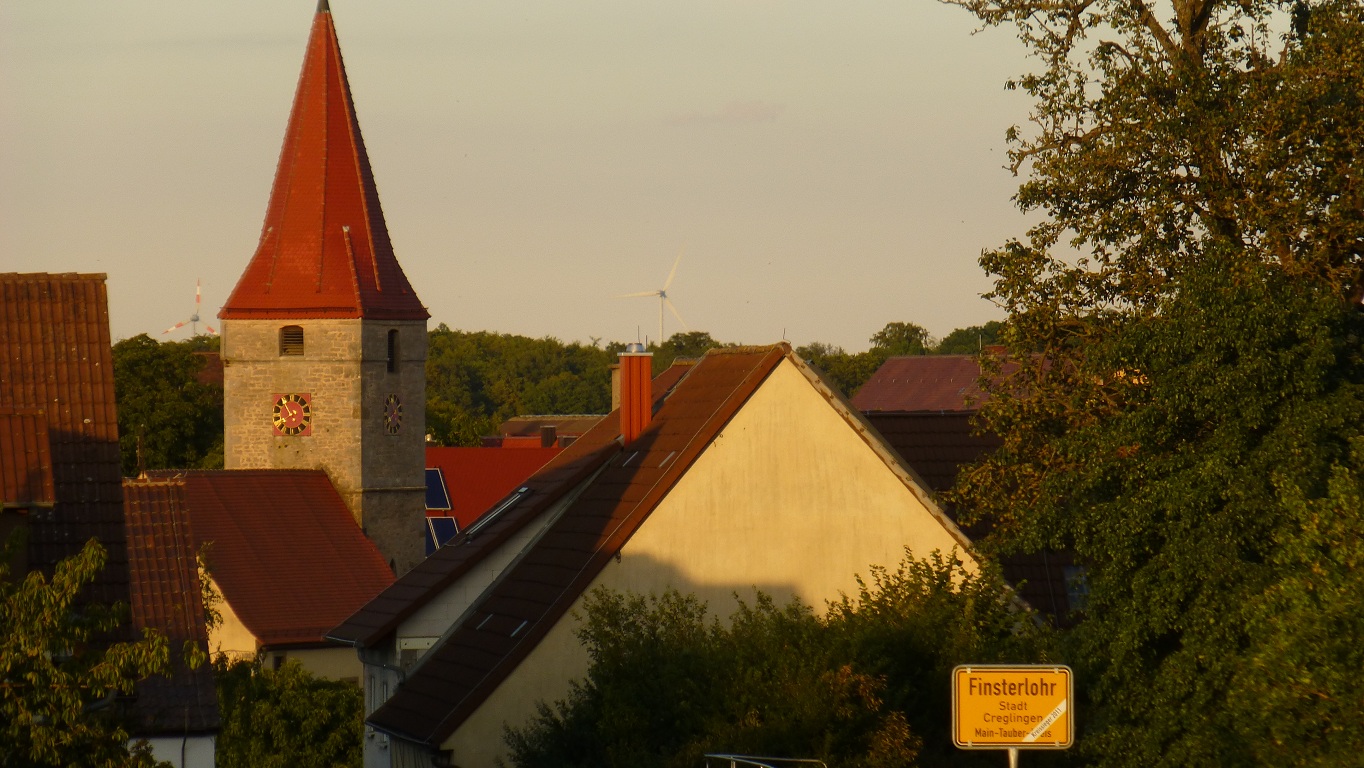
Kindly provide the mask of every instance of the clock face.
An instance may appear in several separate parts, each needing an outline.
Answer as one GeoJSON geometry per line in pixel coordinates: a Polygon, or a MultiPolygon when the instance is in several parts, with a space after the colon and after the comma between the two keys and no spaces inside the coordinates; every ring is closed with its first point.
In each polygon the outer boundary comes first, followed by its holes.
{"type": "Polygon", "coordinates": [[[311,395],[307,393],[276,394],[273,405],[273,433],[278,436],[311,436],[311,395]]]}
{"type": "Polygon", "coordinates": [[[384,426],[388,434],[396,434],[401,430],[402,412],[402,405],[399,396],[395,394],[390,394],[386,397],[383,414],[384,426]]]}

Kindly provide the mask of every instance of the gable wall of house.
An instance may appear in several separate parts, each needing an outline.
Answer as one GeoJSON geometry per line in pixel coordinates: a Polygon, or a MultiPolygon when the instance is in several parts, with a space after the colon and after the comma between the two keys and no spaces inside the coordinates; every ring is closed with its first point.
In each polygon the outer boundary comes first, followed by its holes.
{"type": "MultiPolygon", "coordinates": [[[[905,546],[920,556],[962,548],[954,537],[789,360],[781,363],[622,549],[620,562],[608,564],[592,585],[619,591],[656,594],[670,587],[700,596],[721,616],[732,612],[734,591],[751,599],[754,586],[782,602],[796,597],[817,608],[856,588],[855,575],[868,575],[871,564],[894,566],[903,558],[905,546]]],[[[442,744],[463,767],[490,766],[505,755],[501,736],[504,724],[521,725],[535,714],[535,702],[562,699],[571,680],[585,675],[589,658],[575,635],[577,621],[567,618],[558,623],[500,687],[442,744]]],[[[568,615],[581,611],[581,597],[568,615]]]]}
{"type": "Polygon", "coordinates": [[[400,574],[411,568],[424,556],[422,519],[425,514],[425,450],[424,433],[426,332],[425,321],[374,321],[358,319],[223,320],[225,468],[325,469],[353,516],[400,574]],[[277,394],[305,393],[311,396],[311,435],[275,436],[272,409],[277,394]],[[280,355],[279,328],[296,324],[304,329],[304,355],[280,355]],[[398,396],[404,412],[398,434],[389,434],[384,421],[385,402],[389,395],[398,396]],[[399,363],[393,373],[387,370],[388,330],[399,331],[399,363]]]}

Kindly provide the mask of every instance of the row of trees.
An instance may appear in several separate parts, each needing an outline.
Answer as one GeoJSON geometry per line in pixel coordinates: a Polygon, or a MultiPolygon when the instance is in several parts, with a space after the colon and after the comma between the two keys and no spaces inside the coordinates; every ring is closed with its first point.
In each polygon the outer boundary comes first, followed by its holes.
{"type": "Polygon", "coordinates": [[[591,655],[590,671],[562,702],[542,707],[533,722],[507,732],[513,763],[524,768],[584,768],[606,765],[695,768],[709,752],[816,758],[835,766],[998,766],[999,754],[959,754],[951,747],[949,675],[954,665],[1051,658],[1054,637],[1017,606],[992,570],[969,574],[958,560],[936,557],[920,560],[907,557],[896,571],[874,570],[857,593],[819,612],[796,601],[781,607],[762,595],[721,622],[695,597],[671,592],[652,597],[600,591],[588,595],[579,636],[591,655]]]}
{"type": "MultiPolygon", "coordinates": [[[[442,324],[429,333],[427,372],[427,431],[436,445],[477,445],[482,437],[496,434],[499,423],[519,414],[605,414],[610,408],[610,368],[626,345],[620,342],[564,343],[551,337],[536,339],[509,334],[457,331],[442,324]]],[[[219,340],[204,335],[180,342],[159,342],[144,334],[117,342],[113,351],[123,473],[132,477],[143,469],[178,468],[220,468],[223,463],[223,390],[210,368],[219,340]]],[[[873,335],[870,350],[854,354],[818,341],[796,351],[827,373],[836,386],[849,396],[891,355],[976,353],[982,346],[995,343],[1000,325],[996,322],[955,331],[938,343],[919,325],[895,322],[873,335]]],[[[650,345],[656,374],[680,357],[699,357],[709,349],[731,346],[702,331],[679,332],[663,343],[650,345]]]]}

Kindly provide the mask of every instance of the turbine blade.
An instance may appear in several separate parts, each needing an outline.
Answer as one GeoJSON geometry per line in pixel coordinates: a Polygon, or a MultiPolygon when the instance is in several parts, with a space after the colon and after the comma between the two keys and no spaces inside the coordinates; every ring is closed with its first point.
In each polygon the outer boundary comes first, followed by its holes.
{"type": "Polygon", "coordinates": [[[689,330],[688,324],[686,322],[680,315],[671,301],[665,298],[663,300],[669,310],[683,328],[683,330],[689,330]]]}
{"type": "Polygon", "coordinates": [[[186,325],[188,321],[178,323],[165,331],[163,331],[163,335],[168,334],[186,325]]]}
{"type": "Polygon", "coordinates": [[[205,327],[208,332],[214,335],[218,335],[218,331],[205,323],[205,327]]]}
{"type": "Polygon", "coordinates": [[[648,297],[655,297],[659,296],[659,291],[646,291],[615,296],[614,298],[625,298],[648,297]]]}
{"type": "Polygon", "coordinates": [[[663,286],[662,290],[665,291],[669,288],[675,277],[685,245],[683,248],[679,248],[679,252],[677,256],[670,272],[663,286]]]}

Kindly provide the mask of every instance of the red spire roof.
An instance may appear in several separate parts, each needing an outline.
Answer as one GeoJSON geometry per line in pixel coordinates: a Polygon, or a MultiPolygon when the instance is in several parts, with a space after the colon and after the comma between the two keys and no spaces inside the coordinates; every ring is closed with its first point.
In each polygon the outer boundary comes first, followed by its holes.
{"type": "Polygon", "coordinates": [[[425,319],[429,316],[395,258],[352,101],[331,14],[325,1],[320,4],[312,28],[258,249],[218,317],[225,319],[272,318],[366,318],[390,320],[425,319]]]}

